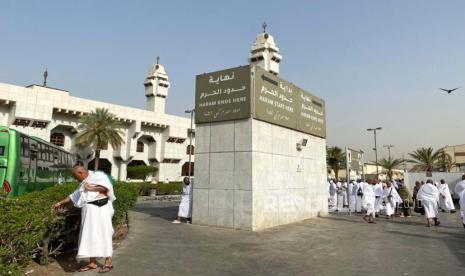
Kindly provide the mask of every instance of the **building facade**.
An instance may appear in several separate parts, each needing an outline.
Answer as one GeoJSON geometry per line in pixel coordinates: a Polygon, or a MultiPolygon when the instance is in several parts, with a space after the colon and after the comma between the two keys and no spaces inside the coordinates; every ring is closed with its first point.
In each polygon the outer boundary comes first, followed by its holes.
{"type": "Polygon", "coordinates": [[[443,151],[451,157],[451,167],[445,170],[449,170],[451,172],[458,172],[465,173],[465,143],[460,145],[446,146],[442,148],[443,151]]]}
{"type": "MultiPolygon", "coordinates": [[[[195,131],[191,130],[191,122],[189,118],[165,114],[165,105],[170,85],[168,77],[163,65],[157,63],[152,66],[144,82],[146,102],[146,109],[139,109],[71,96],[68,91],[39,85],[32,85],[24,87],[4,83],[0,83],[0,125],[11,127],[28,135],[35,136],[59,146],[73,153],[86,165],[93,169],[94,154],[93,148],[78,148],[74,142],[80,117],[98,108],[107,108],[123,125],[123,138],[125,142],[121,147],[114,149],[110,146],[101,151],[101,156],[99,168],[111,174],[114,179],[123,180],[128,180],[127,168],[132,166],[145,165],[158,167],[158,172],[151,177],[151,181],[178,181],[184,176],[188,174],[189,164],[189,152],[194,153],[194,146],[189,147],[189,139],[191,135],[195,146],[195,131]]],[[[195,158],[192,154],[192,164],[195,158]]]]}

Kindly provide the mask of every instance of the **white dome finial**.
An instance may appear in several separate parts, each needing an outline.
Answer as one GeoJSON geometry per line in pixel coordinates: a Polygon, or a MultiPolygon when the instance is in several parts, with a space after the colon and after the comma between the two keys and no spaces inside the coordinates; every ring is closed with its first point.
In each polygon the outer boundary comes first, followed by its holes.
{"type": "Polygon", "coordinates": [[[279,52],[279,48],[275,45],[274,38],[269,34],[265,32],[267,25],[265,21],[262,26],[263,30],[263,33],[258,34],[252,46],[249,59],[249,63],[252,65],[259,66],[272,73],[278,76],[279,72],[279,64],[282,59],[282,57],[279,52]]]}

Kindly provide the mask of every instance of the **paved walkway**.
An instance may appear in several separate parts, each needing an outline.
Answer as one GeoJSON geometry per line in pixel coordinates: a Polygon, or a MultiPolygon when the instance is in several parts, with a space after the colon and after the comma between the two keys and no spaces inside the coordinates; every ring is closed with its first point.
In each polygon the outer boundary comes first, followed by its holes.
{"type": "Polygon", "coordinates": [[[277,227],[257,233],[253,232],[188,225],[174,225],[170,223],[177,211],[176,202],[139,202],[130,214],[131,228],[129,235],[115,252],[113,275],[303,275],[465,275],[465,231],[461,225],[457,214],[444,214],[441,227],[425,228],[422,217],[398,218],[391,222],[381,217],[376,224],[367,224],[358,216],[349,216],[345,214],[333,214],[325,218],[317,218],[290,225],[277,227]]]}

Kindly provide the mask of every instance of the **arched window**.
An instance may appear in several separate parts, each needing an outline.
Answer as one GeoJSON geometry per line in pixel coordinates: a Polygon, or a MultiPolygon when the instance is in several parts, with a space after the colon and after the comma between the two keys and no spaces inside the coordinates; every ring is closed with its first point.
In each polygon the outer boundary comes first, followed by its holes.
{"type": "Polygon", "coordinates": [[[194,155],[194,146],[192,145],[188,145],[187,148],[186,154],[189,154],[194,155]]]}
{"type": "Polygon", "coordinates": [[[139,152],[144,152],[144,143],[140,141],[138,141],[137,144],[136,151],[139,152]]]}
{"type": "Polygon", "coordinates": [[[58,146],[64,146],[64,144],[65,136],[61,133],[52,133],[50,137],[50,142],[58,146]]]}

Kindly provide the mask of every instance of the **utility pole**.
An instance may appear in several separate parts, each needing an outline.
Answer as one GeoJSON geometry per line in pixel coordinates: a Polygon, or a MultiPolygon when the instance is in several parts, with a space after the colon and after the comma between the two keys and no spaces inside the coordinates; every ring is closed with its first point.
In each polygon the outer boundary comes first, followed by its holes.
{"type": "Polygon", "coordinates": [[[382,146],[388,149],[388,155],[389,153],[388,157],[389,155],[389,160],[391,160],[391,148],[395,146],[393,145],[389,144],[391,145],[384,145],[382,146]]]}
{"type": "Polygon", "coordinates": [[[376,167],[377,181],[379,178],[379,174],[378,161],[377,144],[376,134],[377,130],[381,130],[383,128],[381,127],[378,127],[374,128],[370,128],[366,130],[369,131],[373,131],[374,135],[374,141],[375,149],[374,147],[375,155],[375,163],[376,167]]]}
{"type": "MultiPolygon", "coordinates": [[[[191,178],[192,174],[192,165],[191,161],[192,151],[192,136],[194,131],[193,128],[193,118],[195,110],[196,109],[192,109],[190,110],[186,110],[185,113],[190,113],[191,118],[189,136],[189,150],[188,171],[188,175],[189,179],[191,178]]],[[[157,60],[158,62],[158,57],[157,60]]]]}

